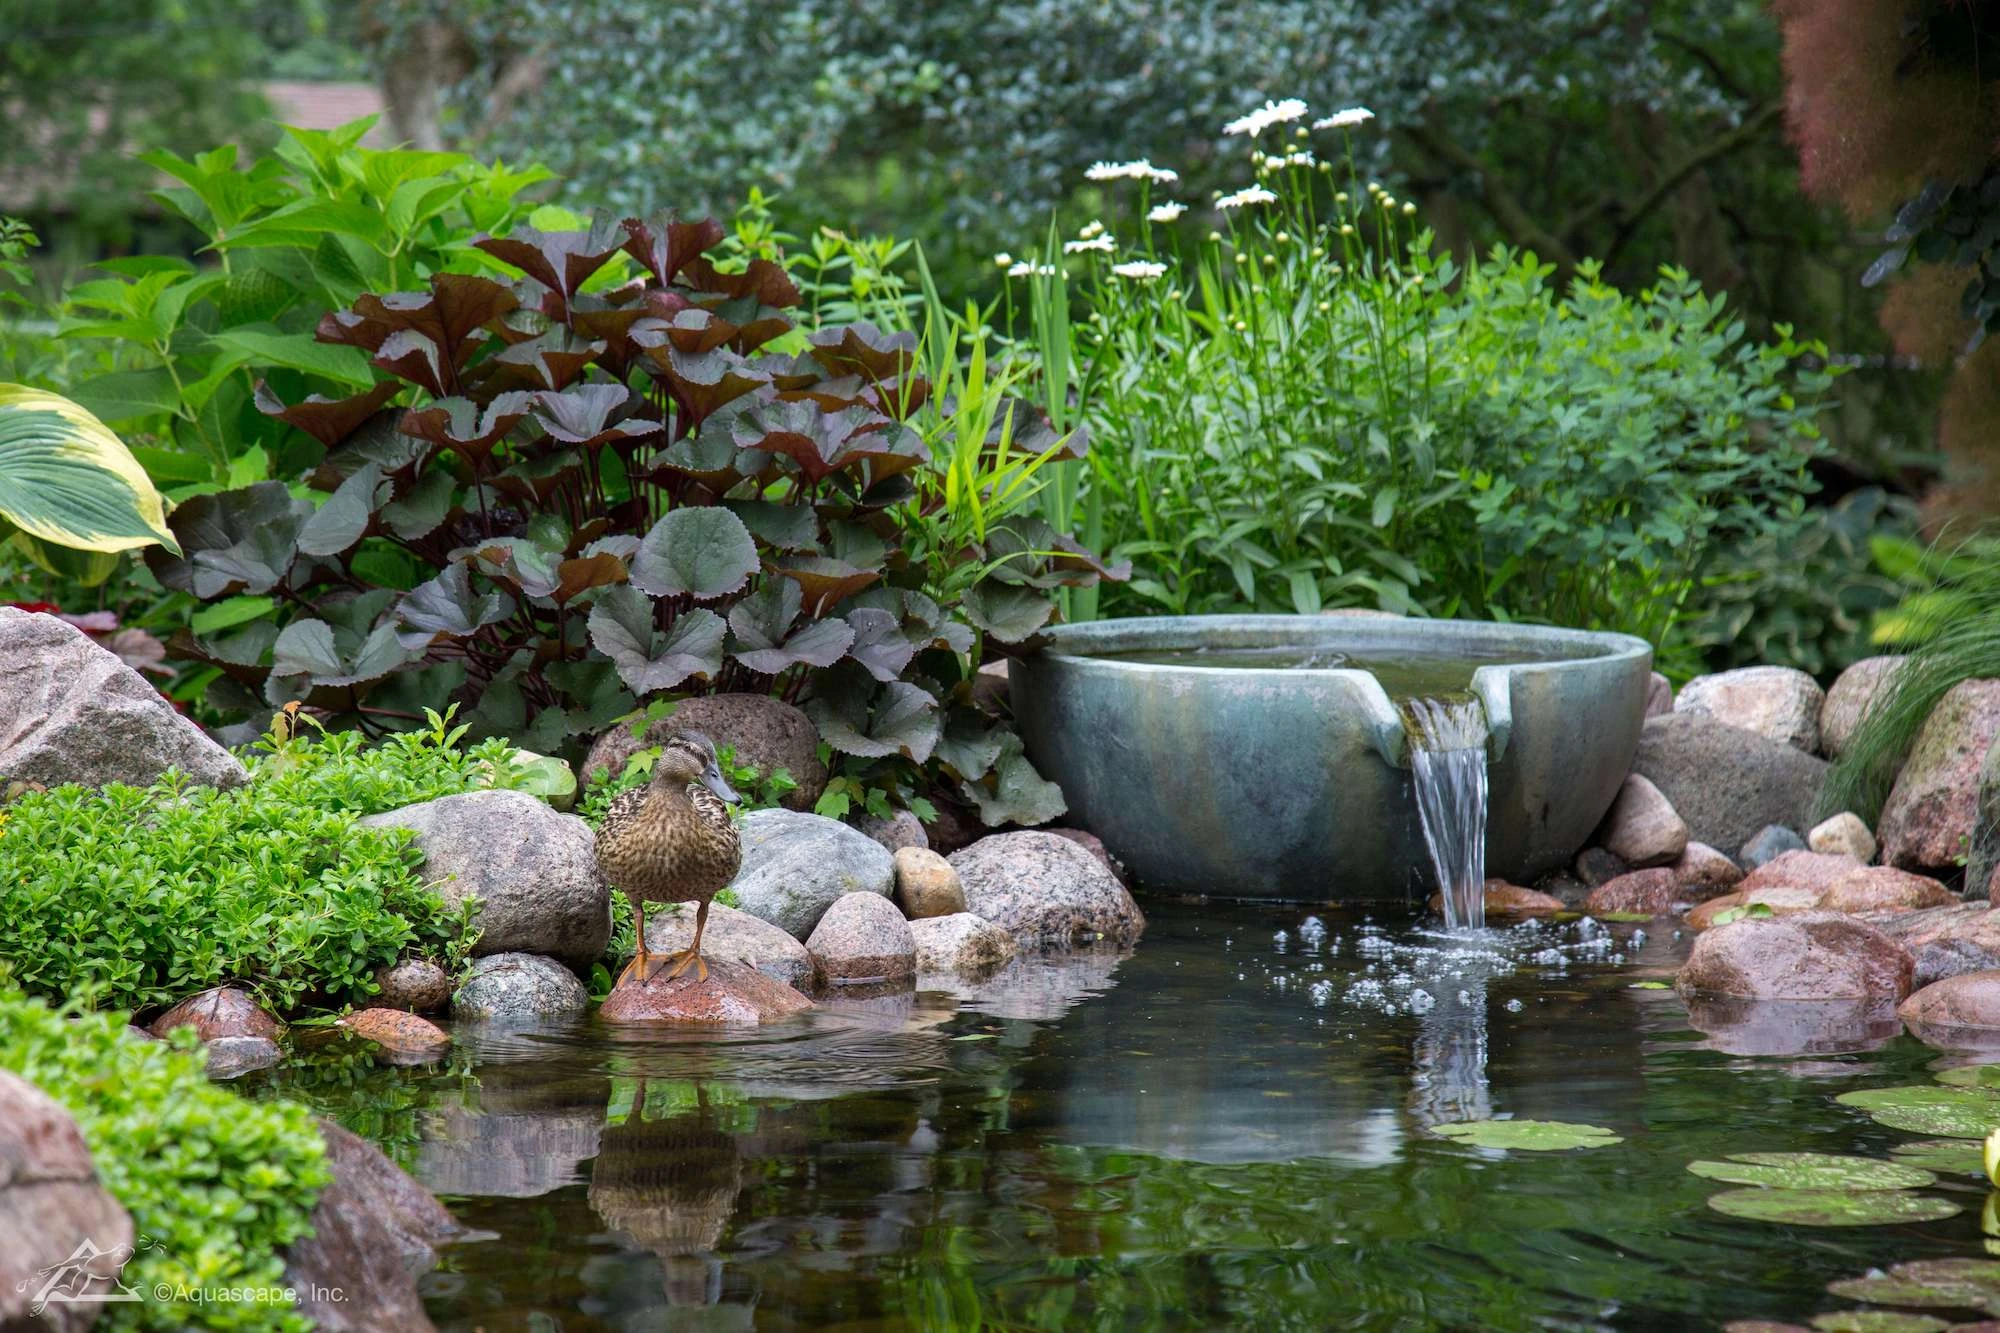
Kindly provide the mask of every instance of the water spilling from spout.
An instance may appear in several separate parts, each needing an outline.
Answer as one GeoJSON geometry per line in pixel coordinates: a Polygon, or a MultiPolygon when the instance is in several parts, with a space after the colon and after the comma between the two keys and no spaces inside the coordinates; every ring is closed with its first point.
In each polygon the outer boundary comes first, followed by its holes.
{"type": "Polygon", "coordinates": [[[1412,764],[1424,837],[1440,887],[1446,925],[1453,929],[1479,928],[1484,925],[1485,844],[1487,820],[1487,722],[1479,700],[1422,698],[1409,701],[1405,706],[1412,764]]]}

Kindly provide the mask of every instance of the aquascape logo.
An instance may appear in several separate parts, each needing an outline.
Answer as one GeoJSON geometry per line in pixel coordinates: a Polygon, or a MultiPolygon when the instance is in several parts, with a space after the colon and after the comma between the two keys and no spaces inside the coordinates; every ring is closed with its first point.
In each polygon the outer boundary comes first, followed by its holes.
{"type": "Polygon", "coordinates": [[[153,1248],[157,1243],[142,1235],[136,1245],[122,1244],[106,1249],[85,1237],[67,1258],[43,1268],[15,1285],[18,1293],[35,1288],[28,1314],[38,1318],[50,1304],[94,1304],[141,1301],[142,1294],[122,1280],[122,1271],[138,1250],[153,1248]]]}

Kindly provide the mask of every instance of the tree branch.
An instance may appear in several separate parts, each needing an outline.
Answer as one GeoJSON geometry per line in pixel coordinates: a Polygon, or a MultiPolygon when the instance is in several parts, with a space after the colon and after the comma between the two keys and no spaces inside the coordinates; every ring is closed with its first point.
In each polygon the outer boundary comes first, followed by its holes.
{"type": "Polygon", "coordinates": [[[1608,265],[1649,216],[1688,178],[1714,161],[1730,154],[1757,137],[1782,109],[1780,102],[1770,102],[1752,111],[1733,129],[1691,152],[1679,163],[1662,174],[1644,196],[1628,207],[1620,207],[1614,203],[1606,205],[1619,214],[1617,230],[1603,257],[1608,265]]]}
{"type": "Polygon", "coordinates": [[[1557,234],[1546,229],[1532,217],[1517,196],[1502,182],[1495,168],[1449,136],[1439,125],[1439,116],[1433,108],[1422,123],[1403,132],[1422,149],[1443,162],[1473,175],[1478,183],[1478,197],[1513,245],[1531,250],[1566,270],[1574,267],[1578,257],[1557,234]]]}

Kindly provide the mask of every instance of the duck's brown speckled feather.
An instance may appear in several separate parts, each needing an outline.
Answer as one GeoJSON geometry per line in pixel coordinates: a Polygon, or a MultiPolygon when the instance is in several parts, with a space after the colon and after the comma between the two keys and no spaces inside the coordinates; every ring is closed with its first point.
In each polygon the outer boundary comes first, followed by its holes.
{"type": "Polygon", "coordinates": [[[726,805],[708,789],[695,783],[682,792],[649,784],[624,793],[614,800],[596,836],[597,859],[608,881],[634,899],[658,902],[706,902],[733,880],[741,864],[741,844],[726,805]]]}

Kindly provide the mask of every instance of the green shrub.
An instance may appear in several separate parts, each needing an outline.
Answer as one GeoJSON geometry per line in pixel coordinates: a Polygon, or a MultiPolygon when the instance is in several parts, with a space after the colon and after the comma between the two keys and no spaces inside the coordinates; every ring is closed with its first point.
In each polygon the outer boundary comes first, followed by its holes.
{"type": "Polygon", "coordinates": [[[121,1279],[146,1295],[144,1302],[100,1306],[104,1328],[306,1330],[310,1323],[283,1302],[159,1302],[151,1297],[156,1284],[191,1288],[284,1287],[282,1249],[308,1232],[311,1212],[329,1178],[321,1135],[308,1109],[288,1101],[250,1102],[207,1079],[202,1058],[185,1032],[172,1044],[127,1036],[122,1013],[57,1012],[0,983],[0,1066],[30,1080],[75,1116],[104,1186],[130,1212],[136,1237],[147,1239],[123,1270],[121,1279]]]}
{"type": "Polygon", "coordinates": [[[427,731],[403,733],[369,749],[355,732],[277,740],[250,762],[252,782],[229,791],[184,784],[172,775],[149,788],[68,786],[23,794],[0,814],[0,917],[9,923],[0,954],[19,984],[32,993],[138,1010],[160,1007],[216,984],[234,981],[280,1012],[308,1003],[335,1005],[373,992],[372,971],[411,950],[456,959],[469,946],[469,909],[453,912],[419,879],[406,834],[360,828],[356,817],[512,779],[503,744],[459,750],[440,723],[427,731]]]}

